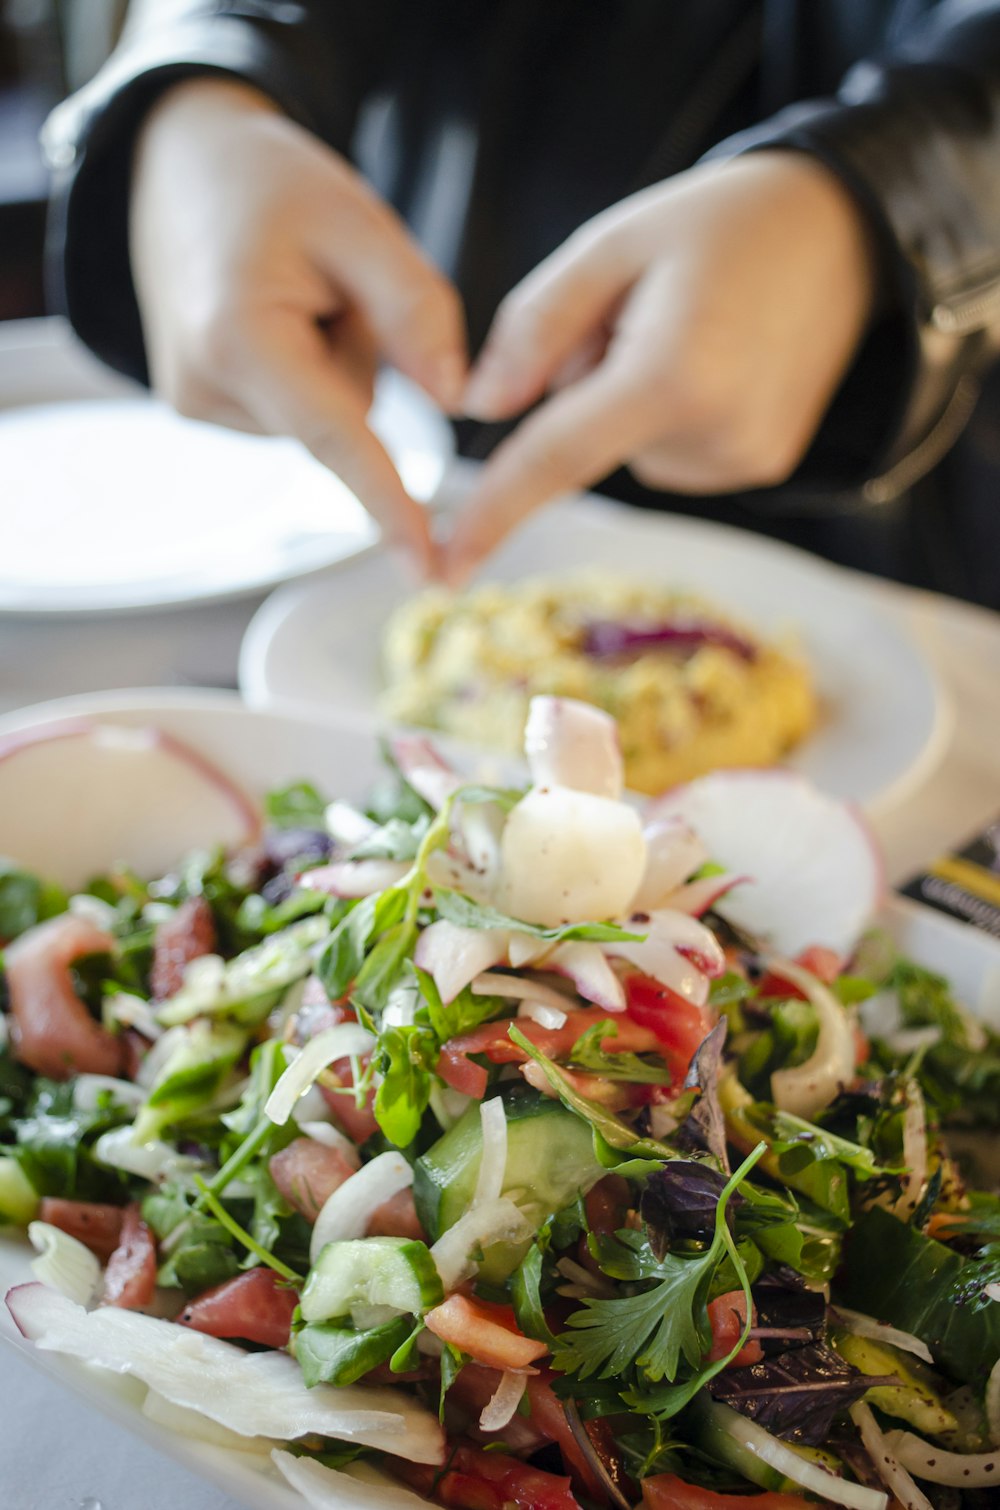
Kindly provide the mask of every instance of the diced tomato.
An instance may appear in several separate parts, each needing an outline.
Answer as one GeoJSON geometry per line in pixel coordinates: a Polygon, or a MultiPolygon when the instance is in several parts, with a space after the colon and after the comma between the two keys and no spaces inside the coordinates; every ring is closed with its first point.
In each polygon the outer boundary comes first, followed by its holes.
{"type": "Polygon", "coordinates": [[[117,1076],[122,1063],[122,1044],[93,1019],[75,992],[69,968],[74,960],[89,954],[112,952],[115,940],[84,917],[66,912],[28,930],[5,949],[4,963],[12,1016],[11,1041],[14,1057],[39,1074],[61,1081],[83,1072],[117,1076]]]}
{"type": "Polygon", "coordinates": [[[856,1020],[852,1025],[854,1047],[855,1067],[857,1068],[866,1063],[870,1056],[870,1046],[868,1038],[860,1024],[856,1020]]]}
{"type": "Polygon", "coordinates": [[[375,1209],[369,1220],[365,1235],[398,1237],[426,1241],[427,1236],[418,1218],[412,1190],[405,1188],[375,1209]]]}
{"type": "Polygon", "coordinates": [[[121,1240],[124,1212],[123,1208],[105,1204],[49,1197],[44,1197],[40,1203],[38,1216],[41,1221],[53,1225],[81,1242],[105,1263],[109,1259],[121,1240]]]}
{"type": "Polygon", "coordinates": [[[453,1452],[445,1472],[438,1478],[435,1470],[393,1459],[392,1468],[396,1475],[439,1504],[454,1510],[505,1510],[512,1505],[521,1510],[580,1510],[579,1503],[572,1492],[569,1479],[545,1472],[504,1454],[482,1450],[463,1444],[453,1452]]]}
{"type": "Polygon", "coordinates": [[[184,901],[170,917],[158,924],[154,938],[150,984],[154,1000],[163,1000],[176,994],[183,985],[185,968],[190,962],[213,952],[218,941],[211,907],[203,896],[194,896],[184,901]]]}
{"type": "MultiPolygon", "coordinates": [[[[370,1090],[363,1106],[358,1107],[354,1095],[332,1089],[318,1081],[323,1096],[340,1126],[353,1141],[360,1146],[379,1129],[373,1110],[374,1090],[370,1090]]],[[[349,1057],[335,1062],[330,1068],[329,1073],[343,1087],[350,1089],[353,1085],[353,1066],[349,1057]]]]}
{"type": "Polygon", "coordinates": [[[283,1198],[310,1222],[315,1222],[327,1199],[355,1172],[354,1167],[340,1150],[328,1146],[308,1137],[300,1137],[271,1157],[268,1166],[271,1177],[283,1198]]]}
{"type": "MultiPolygon", "coordinates": [[[[470,1062],[469,1055],[484,1054],[493,1064],[524,1063],[529,1056],[508,1037],[508,1029],[515,1019],[500,1019],[482,1025],[470,1033],[453,1038],[443,1045],[438,1065],[438,1074],[455,1089],[481,1100],[487,1088],[487,1074],[483,1067],[470,1062]]],[[[566,1022],[557,1029],[548,1029],[529,1018],[516,1019],[516,1026],[532,1044],[548,1057],[557,1060],[565,1058],[581,1036],[603,1018],[593,1008],[566,1012],[566,1022]]],[[[612,1018],[618,1033],[601,1041],[609,1051],[662,1052],[658,1034],[624,1016],[612,1018]]]]}
{"type": "Polygon", "coordinates": [[[153,1299],[156,1285],[157,1261],[156,1245],[151,1230],[142,1218],[139,1203],[132,1203],[125,1209],[122,1221],[120,1242],[111,1255],[105,1271],[103,1303],[123,1309],[138,1309],[150,1305],[153,1299]]]}
{"type": "MultiPolygon", "coordinates": [[[[742,1290],[723,1293],[708,1304],[707,1310],[712,1336],[711,1350],[708,1355],[708,1362],[714,1362],[728,1355],[739,1339],[746,1321],[746,1301],[742,1290]]],[[[731,1367],[748,1366],[761,1361],[764,1355],[759,1342],[750,1338],[732,1361],[731,1367]]]]}
{"type": "Polygon", "coordinates": [[[642,1480],[643,1499],[642,1503],[646,1510],[816,1510],[815,1504],[796,1494],[769,1492],[747,1495],[723,1494],[689,1484],[672,1474],[661,1474],[642,1480]]]}
{"type": "MultiPolygon", "coordinates": [[[[450,1413],[460,1412],[465,1421],[464,1429],[474,1441],[486,1441],[491,1439],[479,1431],[478,1422],[483,1409],[493,1397],[502,1377],[502,1371],[469,1361],[463,1366],[447,1393],[447,1405],[450,1413]]],[[[528,1456],[553,1439],[540,1425],[517,1411],[500,1434],[504,1443],[512,1453],[528,1456]]]]}
{"type": "MultiPolygon", "coordinates": [[[[812,974],[823,983],[829,985],[835,981],[843,968],[843,960],[836,952],[823,946],[810,946],[799,953],[794,962],[812,974]]],[[[804,999],[804,994],[797,986],[781,977],[779,972],[767,972],[757,986],[761,996],[777,996],[804,999]]]]}
{"type": "Polygon", "coordinates": [[[653,1034],[657,1049],[667,1062],[677,1083],[683,1081],[695,1052],[713,1026],[712,1015],[707,1008],[697,1006],[659,982],[633,970],[623,977],[626,996],[626,1016],[630,1021],[653,1034]]]}
{"type": "Polygon", "coordinates": [[[603,1234],[616,1231],[622,1226],[631,1201],[630,1189],[627,1181],[621,1176],[609,1174],[597,1182],[585,1196],[585,1211],[590,1231],[603,1234]]]}
{"type": "MultiPolygon", "coordinates": [[[[552,1388],[552,1372],[542,1366],[537,1374],[529,1377],[527,1388],[531,1422],[546,1438],[559,1446],[564,1463],[580,1490],[599,1503],[603,1501],[606,1491],[595,1475],[593,1467],[572,1432],[562,1403],[552,1388]]],[[[621,1486],[625,1474],[610,1426],[603,1420],[592,1420],[583,1425],[596,1455],[600,1458],[611,1480],[621,1486]]],[[[505,1441],[509,1430],[509,1426],[505,1431],[505,1441]]]]}
{"type": "Polygon", "coordinates": [[[215,1337],[244,1339],[274,1348],[284,1348],[288,1343],[293,1313],[298,1302],[298,1295],[270,1268],[260,1267],[248,1271],[205,1292],[185,1307],[177,1319],[180,1324],[215,1337]]]}
{"type": "Polygon", "coordinates": [[[518,1326],[512,1308],[455,1294],[430,1311],[424,1317],[426,1327],[443,1341],[459,1348],[478,1361],[502,1370],[525,1368],[548,1351],[545,1343],[525,1336],[518,1326]]]}

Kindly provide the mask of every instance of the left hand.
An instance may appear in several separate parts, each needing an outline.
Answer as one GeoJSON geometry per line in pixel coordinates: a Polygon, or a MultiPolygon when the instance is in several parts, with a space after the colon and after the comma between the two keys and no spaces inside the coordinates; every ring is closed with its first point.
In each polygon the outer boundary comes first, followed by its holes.
{"type": "Polygon", "coordinates": [[[484,420],[506,419],[546,398],[492,454],[445,547],[444,570],[450,581],[461,582],[521,519],[555,495],[594,483],[624,462],[649,487],[703,495],[774,485],[788,478],[806,452],[870,320],[875,288],[874,254],[867,226],[850,195],[824,166],[806,154],[774,150],[703,165],[629,198],[588,222],[504,299],[465,392],[465,412],[484,420]]]}

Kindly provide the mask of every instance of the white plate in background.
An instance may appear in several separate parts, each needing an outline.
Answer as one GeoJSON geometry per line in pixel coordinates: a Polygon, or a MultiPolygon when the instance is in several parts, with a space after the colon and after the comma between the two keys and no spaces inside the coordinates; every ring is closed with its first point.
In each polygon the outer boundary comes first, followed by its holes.
{"type": "MultiPolygon", "coordinates": [[[[710,522],[636,510],[592,496],[551,506],[509,539],[483,569],[482,579],[505,581],[589,566],[702,594],[764,635],[793,633],[809,661],[822,702],[821,725],[787,760],[829,792],[859,802],[870,811],[883,810],[911,793],[942,755],[951,729],[951,713],[921,653],[903,629],[872,605],[856,577],[791,546],[710,522]]],[[[317,709],[373,714],[380,688],[379,647],[385,620],[411,587],[390,558],[380,554],[350,562],[335,575],[280,590],[265,603],[252,620],[240,653],[240,687],[251,706],[266,707],[288,702],[317,709]]]]}
{"type": "MultiPolygon", "coordinates": [[[[0,334],[0,467],[5,505],[4,546],[0,559],[0,614],[108,613],[225,599],[264,591],[284,581],[326,568],[371,548],[379,532],[352,492],[294,441],[247,435],[181,418],[141,389],[103,368],[78,346],[63,321],[20,321],[0,334]]],[[[384,441],[412,495],[426,502],[436,491],[453,449],[450,425],[423,392],[394,372],[380,377],[370,423],[384,441]]]]}

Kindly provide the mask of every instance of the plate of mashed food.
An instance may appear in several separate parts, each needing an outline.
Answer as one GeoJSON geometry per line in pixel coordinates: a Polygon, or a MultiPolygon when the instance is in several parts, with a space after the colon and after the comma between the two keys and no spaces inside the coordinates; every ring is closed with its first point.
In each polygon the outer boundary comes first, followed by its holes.
{"type": "Polygon", "coordinates": [[[719,767],[791,765],[839,796],[883,809],[914,790],[940,756],[948,735],[948,715],[930,669],[902,626],[879,611],[859,578],[792,547],[701,521],[647,515],[592,496],[553,506],[504,544],[469,588],[456,593],[436,585],[416,593],[393,560],[380,553],[357,559],[330,576],[276,592],[252,620],[241,654],[240,689],[254,707],[283,701],[385,717],[511,754],[520,750],[530,697],[547,693],[592,702],[618,721],[628,786],[648,795],[719,767]]]}

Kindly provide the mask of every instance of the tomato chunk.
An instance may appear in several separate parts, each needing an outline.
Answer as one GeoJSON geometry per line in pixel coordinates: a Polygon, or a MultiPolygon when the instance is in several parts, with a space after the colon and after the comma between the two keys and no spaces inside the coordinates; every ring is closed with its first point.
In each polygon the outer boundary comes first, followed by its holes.
{"type": "Polygon", "coordinates": [[[629,972],[623,979],[626,997],[626,1017],[634,1024],[650,1032],[656,1041],[657,1050],[667,1062],[677,1083],[683,1081],[695,1052],[713,1026],[712,1013],[706,1008],[697,1006],[662,984],[638,972],[629,972]]]}
{"type": "Polygon", "coordinates": [[[133,1203],[125,1209],[122,1222],[120,1242],[110,1257],[105,1271],[103,1303],[123,1309],[138,1309],[149,1305],[154,1297],[157,1269],[156,1245],[151,1230],[142,1218],[139,1203],[133,1203]]]}
{"type": "MultiPolygon", "coordinates": [[[[724,1293],[709,1303],[707,1309],[712,1338],[708,1361],[714,1362],[728,1355],[739,1339],[746,1321],[746,1301],[742,1289],[724,1293]]],[[[761,1361],[764,1355],[760,1343],[751,1337],[736,1355],[729,1367],[747,1366],[761,1361]]],[[[752,1320],[757,1321],[754,1314],[752,1320]]]]}
{"type": "MultiPolygon", "coordinates": [[[[843,960],[836,952],[823,946],[810,946],[797,955],[794,962],[812,974],[823,983],[829,985],[836,980],[843,967],[843,960]]],[[[804,994],[797,986],[781,977],[780,972],[768,971],[759,982],[759,994],[763,996],[778,996],[804,999],[804,994]]]]}
{"type": "Polygon", "coordinates": [[[315,1222],[327,1199],[355,1172],[354,1167],[340,1150],[328,1146],[308,1137],[300,1137],[271,1157],[268,1166],[271,1177],[283,1198],[310,1222],[315,1222]]]}
{"type": "MultiPolygon", "coordinates": [[[[470,1061],[470,1055],[482,1054],[495,1064],[525,1063],[529,1056],[508,1037],[508,1030],[513,1021],[529,1041],[548,1057],[557,1060],[566,1058],[583,1033],[608,1016],[592,1008],[567,1011],[565,1023],[556,1029],[546,1028],[529,1018],[506,1018],[483,1024],[473,1031],[449,1040],[442,1048],[438,1068],[439,1076],[455,1089],[479,1099],[485,1094],[488,1080],[485,1068],[470,1061]]],[[[601,1041],[607,1051],[661,1052],[661,1044],[656,1032],[624,1016],[612,1017],[617,1033],[601,1041]]]]}
{"type": "Polygon", "coordinates": [[[512,1308],[455,1294],[428,1312],[424,1318],[427,1328],[444,1341],[461,1349],[480,1362],[502,1370],[525,1368],[548,1351],[545,1343],[525,1336],[518,1327],[512,1308]]]}
{"type": "Polygon", "coordinates": [[[87,1246],[102,1262],[107,1262],[121,1241],[124,1212],[123,1208],[105,1204],[50,1197],[44,1197],[40,1202],[38,1219],[58,1228],[87,1246]]]}
{"type": "Polygon", "coordinates": [[[646,1510],[817,1510],[815,1504],[796,1494],[769,1492],[747,1495],[723,1494],[689,1484],[672,1474],[663,1474],[644,1479],[642,1483],[643,1497],[642,1503],[646,1510]]]}
{"type": "Polygon", "coordinates": [[[288,1343],[293,1313],[298,1301],[297,1293],[287,1286],[272,1269],[260,1267],[248,1271],[205,1292],[186,1307],[177,1319],[180,1324],[215,1337],[244,1339],[274,1348],[284,1348],[288,1343]]]}
{"type": "Polygon", "coordinates": [[[426,1242],[428,1237],[418,1219],[412,1189],[403,1189],[377,1208],[369,1219],[366,1235],[408,1238],[426,1242]]]}
{"type": "Polygon", "coordinates": [[[507,1510],[511,1505],[520,1510],[580,1510],[580,1506],[571,1489],[569,1480],[535,1468],[515,1458],[492,1451],[488,1452],[463,1444],[455,1449],[443,1474],[438,1478],[434,1469],[393,1460],[393,1472],[437,1503],[455,1510],[507,1510]]]}
{"type": "Polygon", "coordinates": [[[354,1084],[352,1062],[349,1057],[335,1062],[330,1068],[329,1074],[346,1090],[336,1090],[325,1084],[317,1082],[323,1096],[340,1126],[356,1144],[361,1145],[378,1130],[378,1124],[373,1111],[374,1089],[369,1091],[363,1105],[359,1107],[351,1090],[354,1084]]]}
{"type": "Polygon", "coordinates": [[[163,1000],[176,994],[182,987],[187,963],[213,952],[217,941],[215,923],[210,905],[201,895],[184,900],[172,915],[157,926],[154,938],[150,984],[154,999],[163,1000]]]}

